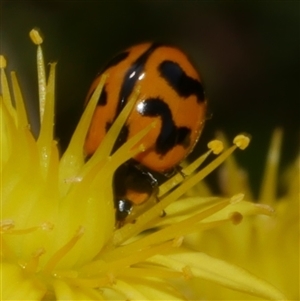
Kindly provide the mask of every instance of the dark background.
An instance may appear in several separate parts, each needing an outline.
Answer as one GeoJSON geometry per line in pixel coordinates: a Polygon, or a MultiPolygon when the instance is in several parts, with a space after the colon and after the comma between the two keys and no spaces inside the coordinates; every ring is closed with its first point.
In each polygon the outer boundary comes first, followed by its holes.
{"type": "Polygon", "coordinates": [[[63,148],[67,143],[82,112],[83,102],[89,86],[95,75],[104,63],[116,53],[131,45],[144,41],[158,41],[174,44],[187,52],[204,78],[209,104],[209,111],[212,117],[207,123],[196,152],[206,147],[206,142],[214,137],[215,131],[221,129],[231,139],[240,132],[249,132],[253,138],[249,148],[243,152],[236,152],[236,156],[240,164],[250,171],[252,184],[257,192],[272,131],[279,126],[284,129],[284,140],[282,166],[292,161],[299,149],[300,51],[299,46],[300,10],[299,1],[242,1],[238,2],[224,1],[186,1],[0,1],[0,52],[7,57],[10,69],[16,70],[30,110],[33,128],[37,131],[37,81],[35,61],[35,47],[28,38],[28,32],[34,27],[40,27],[45,37],[43,47],[46,62],[57,61],[57,117],[56,134],[63,148]]]}

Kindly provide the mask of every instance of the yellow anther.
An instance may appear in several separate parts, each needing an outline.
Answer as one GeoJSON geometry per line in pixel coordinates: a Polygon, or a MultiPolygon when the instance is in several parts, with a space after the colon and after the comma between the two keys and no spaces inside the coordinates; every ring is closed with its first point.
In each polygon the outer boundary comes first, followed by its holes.
{"type": "Polygon", "coordinates": [[[240,223],[243,219],[243,215],[241,213],[237,212],[231,212],[229,215],[229,217],[233,224],[236,225],[240,223]]]}
{"type": "Polygon", "coordinates": [[[239,134],[241,135],[238,135],[234,138],[233,143],[239,148],[243,150],[249,145],[251,139],[250,138],[250,137],[243,134],[239,134]]]}
{"type": "Polygon", "coordinates": [[[223,143],[219,140],[214,140],[210,141],[207,145],[210,150],[216,155],[220,154],[223,150],[224,148],[223,143]]]}
{"type": "Polygon", "coordinates": [[[31,39],[34,44],[39,45],[43,43],[43,39],[40,31],[38,28],[35,28],[30,31],[29,35],[31,39]]]}
{"type": "Polygon", "coordinates": [[[45,222],[41,224],[40,227],[42,230],[48,231],[53,230],[54,226],[54,224],[50,222],[45,222]]]}

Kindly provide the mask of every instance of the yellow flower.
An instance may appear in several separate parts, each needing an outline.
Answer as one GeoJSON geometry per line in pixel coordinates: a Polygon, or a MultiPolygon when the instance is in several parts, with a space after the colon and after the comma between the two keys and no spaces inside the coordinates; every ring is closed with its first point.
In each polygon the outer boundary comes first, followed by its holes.
{"type": "MultiPolygon", "coordinates": [[[[276,129],[273,135],[267,160],[259,198],[255,201],[259,204],[272,206],[276,213],[272,216],[252,216],[236,227],[229,224],[190,236],[186,240],[187,245],[195,250],[200,250],[213,256],[220,257],[245,268],[276,286],[291,300],[299,300],[300,296],[299,291],[299,208],[300,184],[299,177],[300,157],[296,159],[281,177],[282,182],[278,183],[278,174],[280,154],[280,148],[282,140],[282,130],[276,129]],[[285,192],[278,197],[279,188],[285,192]],[[282,188],[279,184],[285,184],[282,188]]],[[[254,201],[250,189],[245,172],[241,170],[231,156],[225,163],[221,172],[221,181],[223,189],[223,195],[233,194],[239,191],[245,191],[247,200],[254,201]]],[[[218,287],[212,283],[202,282],[196,279],[193,283],[197,296],[207,297],[215,299],[234,300],[245,300],[254,298],[238,292],[218,287]],[[196,290],[201,287],[200,292],[196,290]]]]}
{"type": "Polygon", "coordinates": [[[0,57],[1,77],[1,231],[1,265],[2,275],[1,300],[186,300],[189,295],[184,286],[194,278],[202,278],[234,290],[269,299],[285,299],[284,295],[277,289],[263,280],[230,263],[194,250],[183,242],[189,233],[197,233],[229,223],[239,224],[244,215],[272,215],[271,207],[245,202],[241,193],[226,198],[208,197],[183,197],[190,189],[224,161],[237,147],[244,148],[250,140],[242,134],[236,137],[232,146],[199,171],[194,172],[211,152],[221,152],[222,146],[218,140],[210,143],[210,150],[183,170],[185,178],[178,174],[161,186],[158,203],[150,201],[140,209],[136,209],[122,228],[116,228],[112,184],[115,169],[144,148],[138,143],[155,124],[145,129],[128,141],[111,156],[111,150],[115,140],[134,104],[139,91],[136,91],[109,131],[106,137],[91,159],[86,162],[83,152],[84,141],[95,106],[105,80],[105,75],[95,91],[76,129],[65,153],[59,158],[57,143],[53,138],[55,75],[55,64],[51,64],[49,76],[46,81],[42,51],[40,45],[43,41],[35,29],[30,35],[38,46],[37,60],[38,70],[41,126],[39,135],[36,140],[31,133],[21,92],[15,73],[11,75],[12,90],[9,87],[5,71],[5,59],[0,57]],[[11,100],[11,90],[14,96],[15,108],[11,100]],[[164,210],[167,216],[161,215],[164,210]]]}

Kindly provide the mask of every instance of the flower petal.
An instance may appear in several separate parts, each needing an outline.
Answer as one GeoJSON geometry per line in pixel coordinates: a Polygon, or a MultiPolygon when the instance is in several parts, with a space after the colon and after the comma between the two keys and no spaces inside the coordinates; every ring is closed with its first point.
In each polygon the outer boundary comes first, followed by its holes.
{"type": "Polygon", "coordinates": [[[185,300],[184,296],[176,290],[176,288],[167,283],[164,279],[154,278],[139,277],[141,276],[139,275],[135,275],[138,277],[130,279],[126,279],[126,281],[130,280],[130,283],[133,284],[135,289],[140,292],[145,296],[147,297],[147,300],[185,300]]]}
{"type": "Polygon", "coordinates": [[[177,251],[179,252],[167,256],[159,255],[149,259],[149,261],[168,267],[174,270],[182,270],[188,266],[194,276],[212,281],[226,287],[260,297],[273,300],[282,300],[286,299],[284,295],[274,287],[268,283],[260,279],[241,268],[230,264],[222,260],[211,257],[204,253],[199,253],[188,251],[177,251]]]}

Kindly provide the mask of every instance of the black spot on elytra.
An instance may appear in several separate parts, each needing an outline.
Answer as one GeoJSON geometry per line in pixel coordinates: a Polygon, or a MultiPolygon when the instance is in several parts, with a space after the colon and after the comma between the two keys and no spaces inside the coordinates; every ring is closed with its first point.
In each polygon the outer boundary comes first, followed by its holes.
{"type": "Polygon", "coordinates": [[[197,80],[193,78],[188,76],[180,66],[180,65],[173,61],[165,60],[158,66],[158,70],[160,74],[168,83],[179,95],[183,97],[187,97],[193,94],[197,96],[197,101],[200,102],[204,101],[205,98],[204,94],[204,90],[202,84],[197,80]]]}
{"type": "MultiPolygon", "coordinates": [[[[139,77],[142,73],[144,69],[145,64],[149,57],[153,52],[156,49],[161,45],[157,43],[153,43],[150,47],[135,60],[125,74],[124,78],[119,94],[119,98],[117,107],[114,119],[115,120],[122,110],[127,102],[129,96],[130,96],[139,77]]],[[[124,126],[121,131],[114,145],[112,152],[113,153],[124,143],[125,143],[128,137],[129,133],[128,126],[124,126]]]]}
{"type": "Polygon", "coordinates": [[[144,116],[159,117],[161,118],[162,124],[160,133],[156,141],[156,152],[162,155],[164,155],[169,151],[176,145],[181,145],[185,148],[189,147],[190,143],[190,138],[191,130],[186,127],[177,127],[174,123],[172,118],[172,114],[168,105],[164,101],[159,98],[149,98],[142,103],[143,105],[138,108],[139,113],[144,116]]]}
{"type": "Polygon", "coordinates": [[[101,71],[101,73],[103,73],[109,68],[115,66],[128,57],[129,53],[128,51],[124,51],[126,52],[122,52],[118,54],[107,63],[101,71]]]}
{"type": "MultiPolygon", "coordinates": [[[[117,138],[113,147],[112,152],[113,153],[127,141],[129,133],[129,130],[127,125],[124,125],[121,130],[117,138]]],[[[112,124],[111,122],[110,126],[112,124]]]]}
{"type": "Polygon", "coordinates": [[[116,113],[116,117],[119,114],[124,107],[128,100],[128,98],[132,92],[135,85],[139,77],[142,73],[144,69],[145,64],[149,57],[161,44],[157,43],[153,43],[149,48],[136,59],[126,73],[120,90],[119,97],[118,105],[116,113]]]}
{"type": "Polygon", "coordinates": [[[105,106],[107,103],[107,95],[106,86],[104,86],[98,100],[97,105],[98,106],[105,106]]]}
{"type": "Polygon", "coordinates": [[[112,125],[112,122],[106,122],[105,129],[107,133],[108,131],[112,125]]]}

